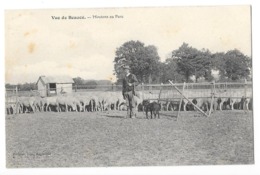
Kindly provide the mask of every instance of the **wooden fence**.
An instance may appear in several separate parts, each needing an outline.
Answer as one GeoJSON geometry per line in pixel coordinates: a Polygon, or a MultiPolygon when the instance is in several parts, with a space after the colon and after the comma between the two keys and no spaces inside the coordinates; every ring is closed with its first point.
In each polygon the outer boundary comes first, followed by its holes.
{"type": "MultiPolygon", "coordinates": [[[[252,82],[246,82],[240,83],[214,83],[214,87],[212,83],[185,83],[184,94],[190,98],[206,98],[211,97],[211,93],[214,92],[217,97],[228,97],[241,98],[242,96],[247,97],[253,97],[253,91],[252,82]]],[[[145,95],[143,98],[145,99],[149,98],[150,99],[158,99],[159,97],[162,99],[181,98],[180,94],[169,84],[144,84],[140,83],[135,89],[145,95]]],[[[97,85],[94,87],[93,85],[89,86],[83,85],[73,86],[73,93],[80,93],[96,91],[115,91],[122,92],[122,86],[113,84],[111,85],[103,85],[101,86],[97,85]]],[[[6,89],[6,93],[5,95],[7,104],[16,103],[17,97],[22,96],[33,96],[41,94],[38,90],[25,91],[21,91],[16,87],[12,89],[6,89]]],[[[184,89],[183,88],[184,83],[176,83],[175,86],[180,89],[184,89]]],[[[64,88],[65,93],[67,88],[64,88]]],[[[59,91],[59,89],[56,90],[59,91]]]]}
{"type": "MultiPolygon", "coordinates": [[[[215,97],[227,98],[231,97],[235,98],[248,97],[252,97],[253,95],[252,82],[248,82],[246,81],[243,83],[213,83],[215,82],[209,83],[181,83],[173,84],[179,89],[183,89],[185,96],[189,97],[190,98],[210,98],[214,92],[215,97]]],[[[144,95],[144,99],[156,99],[160,98],[161,100],[166,99],[166,100],[171,99],[182,98],[180,94],[171,86],[173,85],[166,84],[162,84],[146,85],[142,84],[141,87],[141,91],[144,95]]]]}

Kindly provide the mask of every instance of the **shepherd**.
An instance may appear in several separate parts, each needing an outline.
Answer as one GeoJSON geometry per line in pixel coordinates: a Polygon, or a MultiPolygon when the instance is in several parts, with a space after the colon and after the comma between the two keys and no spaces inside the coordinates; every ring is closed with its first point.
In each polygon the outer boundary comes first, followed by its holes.
{"type": "Polygon", "coordinates": [[[124,66],[123,67],[125,75],[123,80],[123,84],[122,93],[123,97],[126,101],[127,111],[127,118],[136,118],[136,114],[135,105],[134,95],[136,94],[135,90],[135,86],[139,85],[138,84],[138,81],[135,75],[131,73],[130,72],[130,67],[126,65],[124,66]]]}

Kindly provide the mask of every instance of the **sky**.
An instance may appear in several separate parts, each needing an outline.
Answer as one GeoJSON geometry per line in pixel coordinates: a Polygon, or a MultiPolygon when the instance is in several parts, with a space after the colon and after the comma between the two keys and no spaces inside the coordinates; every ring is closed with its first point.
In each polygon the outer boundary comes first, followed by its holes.
{"type": "Polygon", "coordinates": [[[39,76],[43,75],[50,76],[55,76],[64,75],[86,79],[109,80],[116,81],[115,75],[113,75],[113,63],[116,49],[120,47],[123,43],[132,40],[138,40],[142,42],[146,45],[153,45],[157,47],[161,62],[165,60],[173,50],[177,49],[185,42],[198,49],[206,48],[213,52],[225,52],[232,49],[238,49],[248,56],[251,56],[251,17],[250,6],[206,6],[202,7],[179,7],[139,8],[75,9],[29,10],[5,10],[5,82],[13,84],[36,82],[39,76]],[[69,16],[84,16],[84,19],[68,19],[69,16]],[[103,16],[103,18],[94,18],[94,16],[103,16]],[[53,19],[54,16],[61,18],[59,19],[53,19]],[[63,16],[68,18],[62,19],[63,16]]]}

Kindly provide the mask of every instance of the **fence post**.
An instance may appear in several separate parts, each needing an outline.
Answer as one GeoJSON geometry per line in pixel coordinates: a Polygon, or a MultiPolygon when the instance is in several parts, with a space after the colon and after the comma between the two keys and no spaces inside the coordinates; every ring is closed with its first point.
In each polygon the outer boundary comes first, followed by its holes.
{"type": "Polygon", "coordinates": [[[143,101],[144,99],[144,83],[142,81],[141,85],[142,97],[143,101]]]}
{"type": "Polygon", "coordinates": [[[163,83],[160,84],[160,89],[159,93],[158,102],[159,104],[161,96],[162,88],[163,83]]]}
{"type": "Polygon", "coordinates": [[[114,84],[113,82],[112,85],[112,91],[115,91],[114,84]]]}
{"type": "Polygon", "coordinates": [[[208,116],[210,116],[212,112],[213,108],[213,104],[215,99],[215,81],[213,81],[212,84],[211,93],[211,97],[210,110],[208,116]]]}
{"type": "Polygon", "coordinates": [[[77,92],[77,83],[75,86],[75,92],[77,92]]]}
{"type": "MultiPolygon", "coordinates": [[[[177,118],[179,118],[180,110],[181,112],[181,107],[183,99],[183,97],[182,95],[179,103],[179,110],[178,108],[177,118]]],[[[184,90],[185,90],[186,83],[184,82],[183,84],[182,93],[185,94],[184,90]]],[[[188,98],[188,97],[187,96],[187,98],[188,98]]]]}
{"type": "Polygon", "coordinates": [[[16,112],[17,115],[18,111],[18,87],[16,85],[15,92],[15,99],[16,103],[15,101],[15,106],[16,110],[15,108],[16,112]]]}
{"type": "Polygon", "coordinates": [[[225,89],[227,90],[227,94],[229,94],[227,87],[227,82],[225,82],[225,89]]]}
{"type": "Polygon", "coordinates": [[[244,91],[245,98],[247,98],[247,80],[245,78],[244,91]]]}

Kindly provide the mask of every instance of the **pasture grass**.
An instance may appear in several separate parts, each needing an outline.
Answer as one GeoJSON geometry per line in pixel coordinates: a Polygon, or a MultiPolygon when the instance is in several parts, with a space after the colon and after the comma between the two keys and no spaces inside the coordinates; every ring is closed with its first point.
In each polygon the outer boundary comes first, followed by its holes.
{"type": "Polygon", "coordinates": [[[172,112],[167,115],[161,115],[161,119],[146,120],[144,114],[139,111],[137,119],[124,119],[126,111],[109,111],[105,112],[81,113],[72,112],[64,113],[51,112],[28,114],[10,115],[6,117],[6,134],[7,168],[40,167],[83,167],[116,166],[161,166],[184,165],[212,165],[235,164],[254,164],[253,131],[253,121],[252,112],[246,113],[242,111],[226,111],[213,113],[209,118],[201,116],[194,112],[181,112],[179,119],[171,116],[172,112]]]}

